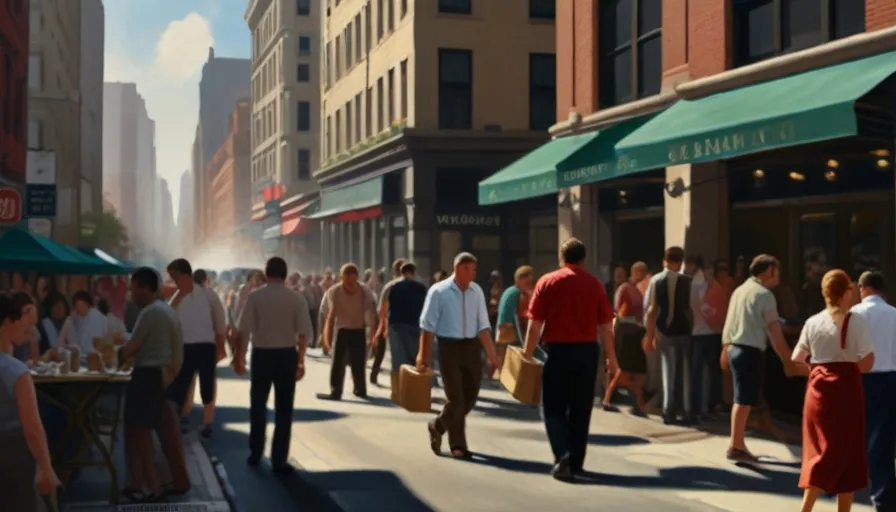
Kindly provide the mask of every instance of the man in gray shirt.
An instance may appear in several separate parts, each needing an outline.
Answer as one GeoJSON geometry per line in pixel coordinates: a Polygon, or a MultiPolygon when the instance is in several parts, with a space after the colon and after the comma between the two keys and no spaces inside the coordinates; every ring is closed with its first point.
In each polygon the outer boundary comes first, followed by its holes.
{"type": "Polygon", "coordinates": [[[282,258],[274,257],[267,261],[265,269],[267,283],[249,294],[239,320],[239,344],[233,361],[236,372],[242,376],[245,370],[247,348],[250,338],[253,346],[251,363],[250,426],[250,455],[247,463],[257,467],[264,450],[268,396],[273,385],[275,395],[275,428],[271,451],[271,460],[275,473],[288,474],[294,471],[287,461],[290,444],[296,382],[304,376],[305,370],[304,361],[308,340],[312,338],[313,332],[308,303],[302,294],[286,287],[285,280],[288,274],[286,262],[282,258]]]}

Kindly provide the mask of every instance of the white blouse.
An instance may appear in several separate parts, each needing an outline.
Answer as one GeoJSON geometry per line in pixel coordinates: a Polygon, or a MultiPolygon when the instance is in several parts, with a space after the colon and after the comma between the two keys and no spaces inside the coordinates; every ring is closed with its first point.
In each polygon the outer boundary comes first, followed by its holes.
{"type": "Polygon", "coordinates": [[[794,349],[793,360],[803,360],[798,356],[801,352],[810,354],[810,364],[818,364],[840,362],[857,362],[870,354],[874,352],[867,321],[858,314],[850,314],[846,337],[845,349],[841,349],[841,324],[836,323],[828,311],[823,311],[812,316],[805,322],[798,342],[794,349]]]}

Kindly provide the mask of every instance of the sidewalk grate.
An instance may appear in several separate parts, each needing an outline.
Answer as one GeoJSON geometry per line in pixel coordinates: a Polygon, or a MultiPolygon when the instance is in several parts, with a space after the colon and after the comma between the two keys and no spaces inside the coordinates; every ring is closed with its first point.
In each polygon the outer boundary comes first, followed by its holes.
{"type": "Polygon", "coordinates": [[[200,503],[185,503],[183,504],[143,504],[121,505],[116,508],[116,512],[211,512],[212,508],[208,504],[200,503]]]}

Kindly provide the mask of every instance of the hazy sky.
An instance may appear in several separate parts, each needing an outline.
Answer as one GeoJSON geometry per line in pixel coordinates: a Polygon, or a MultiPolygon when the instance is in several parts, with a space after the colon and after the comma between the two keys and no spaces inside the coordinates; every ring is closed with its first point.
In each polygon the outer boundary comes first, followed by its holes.
{"type": "Polygon", "coordinates": [[[156,121],[157,172],[167,181],[173,196],[173,205],[176,216],[180,192],[180,174],[190,167],[192,145],[198,114],[198,82],[202,65],[207,59],[209,45],[215,47],[216,56],[248,58],[251,50],[249,31],[242,17],[248,2],[237,0],[104,0],[106,21],[105,58],[105,81],[135,82],[146,102],[150,117],[156,121]]]}

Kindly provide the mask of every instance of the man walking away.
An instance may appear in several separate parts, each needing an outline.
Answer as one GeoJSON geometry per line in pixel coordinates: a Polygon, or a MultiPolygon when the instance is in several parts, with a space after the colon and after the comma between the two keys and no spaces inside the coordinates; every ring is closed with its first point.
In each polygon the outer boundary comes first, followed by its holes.
{"type": "Polygon", "coordinates": [[[307,344],[313,333],[309,307],[303,295],[286,287],[287,265],[283,258],[273,257],[267,261],[265,269],[267,284],[249,294],[239,325],[240,338],[239,349],[234,362],[235,371],[241,375],[245,372],[247,347],[250,340],[253,346],[251,365],[249,465],[258,466],[264,450],[268,396],[273,385],[275,396],[275,429],[271,452],[271,462],[275,472],[285,474],[293,472],[294,468],[287,463],[293,418],[296,381],[301,380],[305,371],[304,361],[307,344]]]}
{"type": "MultiPolygon", "coordinates": [[[[388,309],[389,307],[387,298],[392,286],[402,278],[401,269],[405,262],[404,259],[399,258],[392,263],[393,278],[384,285],[379,298],[378,309],[378,319],[376,332],[372,338],[371,343],[375,350],[375,359],[372,367],[370,381],[372,384],[377,385],[377,379],[381,364],[384,357],[387,343],[386,342],[390,335],[388,329],[388,309]]],[[[392,381],[393,399],[396,388],[397,375],[392,375],[392,381]]],[[[414,321],[414,325],[418,324],[419,317],[414,321]]],[[[416,355],[416,349],[413,354],[416,355]]]]}
{"type": "Polygon", "coordinates": [[[152,434],[159,426],[165,404],[164,369],[174,355],[175,347],[180,345],[180,327],[175,313],[167,304],[156,298],[159,287],[159,277],[153,268],[142,267],[135,270],[131,279],[131,296],[136,305],[142,309],[135,323],[135,329],[129,341],[119,349],[119,361],[123,362],[133,359],[134,367],[125,403],[124,419],[127,459],[132,480],[127,494],[130,499],[139,502],[154,501],[160,497],[163,491],[156,469],[152,434]]]}
{"type": "Polygon", "coordinates": [[[784,337],[778,313],[777,305],[772,289],[779,283],[778,260],[769,255],[763,254],[754,258],[749,268],[751,277],[742,283],[732,294],[722,334],[724,348],[721,363],[723,369],[730,370],[733,384],[733,405],[731,413],[731,426],[730,443],[726,455],[729,460],[755,463],[758,459],[749,452],[745,444],[745,431],[751,408],[760,405],[764,370],[765,351],[769,340],[781,361],[787,376],[793,376],[799,371],[791,358],[791,351],[784,337]]]}
{"type": "Polygon", "coordinates": [[[185,259],[177,259],[168,264],[167,271],[176,284],[178,289],[171,301],[171,306],[178,313],[183,333],[184,351],[183,364],[179,373],[168,389],[169,398],[177,404],[180,410],[188,399],[187,395],[194,376],[198,373],[201,399],[204,407],[201,434],[205,437],[209,437],[212,431],[211,426],[214,414],[216,389],[216,369],[218,358],[217,347],[223,346],[226,333],[226,327],[224,307],[218,296],[213,290],[196,285],[193,279],[191,264],[185,259]]]}
{"type": "Polygon", "coordinates": [[[529,323],[526,335],[524,355],[531,360],[541,337],[548,355],[543,374],[543,404],[545,425],[555,460],[552,474],[555,479],[567,481],[583,472],[597,377],[597,363],[600,357],[599,335],[606,355],[608,374],[615,375],[618,368],[615,351],[612,321],[615,315],[603,284],[582,267],[586,254],[583,242],[571,237],[562,244],[560,251],[561,269],[545,275],[538,281],[529,304],[529,323]]]}
{"type": "Polygon", "coordinates": [[[680,414],[686,424],[693,415],[688,374],[692,326],[691,299],[691,278],[681,273],[685,253],[681,247],[672,247],[666,250],[663,261],[664,270],[651,278],[648,291],[649,301],[645,323],[647,344],[660,352],[663,389],[663,420],[665,424],[673,424],[680,414]]]}
{"type": "Polygon", "coordinates": [[[859,278],[858,284],[862,301],[850,310],[866,320],[874,347],[875,359],[871,372],[863,375],[863,383],[865,395],[867,451],[872,502],[878,511],[896,510],[896,473],[893,462],[893,455],[896,451],[896,404],[891,397],[896,385],[896,308],[890,306],[882,296],[885,291],[885,282],[883,274],[877,271],[866,271],[859,278]]]}
{"type": "Polygon", "coordinates": [[[393,283],[390,288],[384,290],[383,302],[388,310],[388,329],[389,343],[392,367],[392,399],[397,400],[400,367],[405,364],[414,366],[419,346],[420,329],[419,322],[428,290],[425,285],[416,280],[416,265],[411,262],[405,262],[400,266],[401,278],[393,283]]]}
{"type": "Polygon", "coordinates": [[[375,319],[376,308],[374,296],[358,281],[359,271],[355,264],[347,263],[340,270],[341,281],[327,290],[325,298],[327,313],[324,329],[323,345],[326,352],[333,348],[330,382],[331,390],[330,394],[319,394],[318,398],[328,400],[341,400],[344,385],[345,365],[346,358],[351,368],[355,396],[366,400],[367,394],[365,377],[366,363],[366,326],[372,326],[375,319]],[[334,330],[338,332],[333,346],[334,330]]]}
{"type": "Polygon", "coordinates": [[[312,334],[307,343],[313,343],[318,333],[317,317],[318,311],[318,307],[320,303],[310,283],[311,281],[311,274],[303,276],[299,274],[298,283],[298,289],[303,296],[309,308],[309,313],[311,320],[312,330],[312,334]]]}
{"type": "Polygon", "coordinates": [[[439,361],[446,398],[446,402],[439,416],[428,424],[431,450],[437,455],[441,454],[442,436],[447,432],[452,455],[459,459],[470,459],[472,455],[468,448],[465,433],[465,418],[474,407],[479,393],[482,375],[481,349],[485,349],[489,361],[496,366],[500,367],[492,337],[486,298],[480,286],[474,282],[477,268],[477,260],[472,254],[466,252],[456,255],[454,262],[454,273],[446,279],[430,287],[427,293],[419,322],[421,330],[420,343],[416,364],[419,371],[424,371],[432,365],[432,344],[434,336],[439,338],[439,361]]]}
{"type": "Polygon", "coordinates": [[[692,404],[690,422],[694,424],[698,423],[703,412],[704,398],[708,398],[706,412],[708,418],[714,407],[719,401],[721,386],[719,361],[721,344],[721,336],[717,327],[713,328],[710,323],[717,313],[707,302],[712,273],[704,270],[703,259],[700,255],[689,255],[685,261],[685,274],[692,278],[690,305],[693,317],[691,347],[691,352],[687,356],[690,363],[690,373],[686,377],[690,383],[690,403],[692,404]],[[709,374],[708,386],[704,385],[704,377],[709,374]]]}

